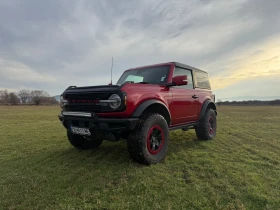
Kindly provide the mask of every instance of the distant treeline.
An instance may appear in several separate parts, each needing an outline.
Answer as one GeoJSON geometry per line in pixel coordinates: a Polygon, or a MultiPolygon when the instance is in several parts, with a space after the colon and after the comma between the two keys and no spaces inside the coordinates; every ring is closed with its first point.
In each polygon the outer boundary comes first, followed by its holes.
{"type": "Polygon", "coordinates": [[[53,105],[58,104],[58,102],[55,98],[50,96],[46,91],[40,90],[29,90],[23,89],[25,90],[21,90],[18,92],[10,92],[7,90],[0,90],[0,105],[48,105],[53,105]]]}
{"type": "Polygon", "coordinates": [[[280,99],[276,99],[278,100],[272,100],[262,101],[258,100],[236,101],[218,101],[216,104],[219,106],[227,105],[234,106],[280,106],[280,99]]]}

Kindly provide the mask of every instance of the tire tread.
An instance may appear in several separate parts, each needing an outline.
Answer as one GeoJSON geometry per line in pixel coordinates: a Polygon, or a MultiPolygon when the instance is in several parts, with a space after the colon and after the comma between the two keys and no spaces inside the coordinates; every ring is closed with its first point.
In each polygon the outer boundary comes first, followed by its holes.
{"type": "MultiPolygon", "coordinates": [[[[165,119],[162,115],[155,113],[147,113],[141,117],[138,124],[135,129],[130,135],[127,142],[128,151],[130,155],[131,158],[137,162],[147,165],[156,163],[157,162],[144,155],[143,151],[141,150],[143,149],[142,144],[143,138],[146,139],[146,138],[147,137],[142,134],[145,133],[146,126],[147,127],[150,120],[156,120],[156,119],[160,120],[164,120],[166,124],[167,129],[168,127],[167,123],[165,119]]],[[[163,158],[161,159],[164,159],[166,155],[166,153],[165,153],[163,158]]]]}
{"type": "Polygon", "coordinates": [[[199,121],[199,125],[195,128],[196,134],[198,138],[198,139],[203,140],[210,140],[213,138],[209,135],[208,130],[208,124],[207,119],[208,119],[210,115],[216,115],[213,109],[208,108],[205,113],[201,120],[199,121]]]}

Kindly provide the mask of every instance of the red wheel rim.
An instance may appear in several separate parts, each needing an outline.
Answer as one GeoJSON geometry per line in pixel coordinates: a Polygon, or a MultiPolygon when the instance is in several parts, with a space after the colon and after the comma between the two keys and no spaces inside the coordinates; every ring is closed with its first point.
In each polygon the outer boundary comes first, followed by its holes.
{"type": "Polygon", "coordinates": [[[210,116],[208,119],[208,130],[209,134],[213,134],[215,129],[215,124],[213,116],[210,116]]]}
{"type": "Polygon", "coordinates": [[[163,146],[164,142],[164,134],[163,130],[160,126],[156,125],[152,126],[154,127],[151,127],[148,133],[147,137],[147,141],[146,143],[148,151],[152,154],[155,155],[160,152],[163,146]]]}

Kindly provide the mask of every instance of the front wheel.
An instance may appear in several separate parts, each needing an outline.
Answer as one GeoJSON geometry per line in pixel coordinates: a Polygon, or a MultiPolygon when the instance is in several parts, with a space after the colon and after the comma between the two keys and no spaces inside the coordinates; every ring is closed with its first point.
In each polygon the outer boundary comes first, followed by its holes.
{"type": "Polygon", "coordinates": [[[216,114],[214,110],[212,109],[207,109],[204,115],[200,121],[199,120],[199,125],[195,128],[196,134],[199,140],[210,140],[214,138],[216,136],[217,124],[216,114]]]}
{"type": "Polygon", "coordinates": [[[96,148],[100,146],[102,144],[103,140],[101,139],[97,139],[91,138],[93,139],[88,140],[82,136],[74,134],[70,132],[67,132],[67,136],[69,141],[71,145],[78,149],[84,150],[96,148]]]}
{"type": "Polygon", "coordinates": [[[155,164],[161,162],[165,157],[167,152],[169,139],[169,132],[168,125],[164,117],[158,114],[154,113],[145,116],[141,118],[134,132],[132,132],[127,141],[128,150],[130,155],[132,159],[140,163],[149,165],[150,164],[155,164]]]}

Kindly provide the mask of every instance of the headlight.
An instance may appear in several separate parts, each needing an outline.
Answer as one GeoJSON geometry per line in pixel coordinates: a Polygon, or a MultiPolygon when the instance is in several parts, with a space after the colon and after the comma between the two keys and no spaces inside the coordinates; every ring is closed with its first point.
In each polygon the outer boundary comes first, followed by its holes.
{"type": "Polygon", "coordinates": [[[108,100],[110,101],[109,104],[109,105],[112,109],[116,109],[120,107],[121,103],[121,99],[119,95],[115,94],[114,94],[110,96],[108,100]]]}
{"type": "Polygon", "coordinates": [[[60,97],[60,107],[63,108],[63,102],[62,102],[64,99],[62,95],[60,97]]]}
{"type": "Polygon", "coordinates": [[[64,105],[67,104],[68,101],[64,99],[63,95],[61,95],[60,98],[60,106],[63,110],[64,105]]]}

